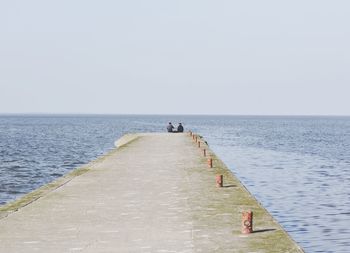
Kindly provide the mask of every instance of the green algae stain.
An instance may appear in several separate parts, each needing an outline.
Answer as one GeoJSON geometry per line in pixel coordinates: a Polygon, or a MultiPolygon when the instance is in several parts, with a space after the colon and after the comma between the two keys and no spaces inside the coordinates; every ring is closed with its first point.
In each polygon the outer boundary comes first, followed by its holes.
{"type": "MultiPolygon", "coordinates": [[[[7,216],[7,214],[14,212],[23,207],[33,202],[47,194],[52,191],[60,187],[65,184],[71,180],[75,177],[79,176],[85,173],[91,169],[90,165],[89,167],[86,167],[78,168],[72,171],[64,176],[57,179],[23,196],[17,200],[16,200],[5,205],[0,207],[0,213],[2,213],[2,215],[0,215],[0,219],[7,216]]],[[[98,158],[95,162],[91,162],[94,163],[99,160],[98,158]]]]}
{"type": "Polygon", "coordinates": [[[4,218],[10,214],[17,211],[51,192],[67,183],[75,178],[84,174],[93,169],[94,165],[103,161],[117,152],[117,151],[125,149],[129,144],[139,139],[139,136],[135,134],[136,135],[127,142],[116,148],[112,150],[106,154],[101,156],[95,160],[84,166],[73,170],[67,174],[27,194],[16,200],[6,204],[0,207],[0,219],[4,218]]]}
{"type": "MultiPolygon", "coordinates": [[[[196,180],[195,177],[200,177],[201,187],[192,188],[192,192],[199,191],[201,194],[193,194],[191,201],[192,205],[191,209],[195,211],[191,215],[197,227],[206,227],[215,233],[219,231],[231,231],[231,236],[235,238],[237,252],[282,253],[304,252],[290,237],[248,190],[234,175],[220,159],[206,146],[208,156],[198,158],[202,164],[202,168],[196,168],[189,176],[196,180]],[[250,210],[253,212],[253,225],[254,233],[247,235],[241,235],[241,227],[242,211],[247,211],[250,210]],[[224,181],[224,186],[231,186],[226,188],[215,188],[212,178],[219,174],[223,175],[224,181]],[[210,156],[213,160],[213,168],[208,168],[207,160],[210,156]]],[[[227,245],[217,245],[218,247],[227,248],[227,245]]],[[[195,237],[195,241],[199,243],[201,239],[195,237]]]]}

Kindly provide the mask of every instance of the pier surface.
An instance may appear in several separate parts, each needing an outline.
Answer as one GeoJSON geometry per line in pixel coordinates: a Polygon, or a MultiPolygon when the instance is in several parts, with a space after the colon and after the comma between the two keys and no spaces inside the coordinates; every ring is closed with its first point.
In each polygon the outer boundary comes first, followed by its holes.
{"type": "Polygon", "coordinates": [[[50,252],[82,252],[86,253],[115,252],[237,252],[246,253],[250,252],[263,253],[303,252],[266,210],[258,203],[215,155],[208,148],[203,142],[201,149],[187,134],[150,134],[130,135],[123,138],[118,142],[119,148],[81,169],[15,202],[0,208],[0,252],[13,253],[50,252]],[[247,235],[241,235],[241,211],[252,210],[254,214],[254,233],[247,235]],[[215,184],[215,177],[218,173],[224,175],[224,188],[218,188],[215,184]],[[208,168],[207,158],[203,157],[202,148],[207,148],[207,155],[213,157],[214,168],[208,168]]]}

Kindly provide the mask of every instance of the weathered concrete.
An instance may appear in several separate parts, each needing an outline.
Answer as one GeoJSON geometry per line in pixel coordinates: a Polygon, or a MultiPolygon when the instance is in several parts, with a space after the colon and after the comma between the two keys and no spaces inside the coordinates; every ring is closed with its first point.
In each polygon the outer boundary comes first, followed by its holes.
{"type": "Polygon", "coordinates": [[[66,176],[18,201],[1,208],[3,217],[0,221],[0,252],[13,253],[52,252],[172,252],[303,252],[273,219],[256,201],[213,153],[206,147],[207,153],[213,157],[214,169],[209,169],[202,153],[187,134],[146,134],[137,136],[129,136],[118,142],[121,147],[89,165],[66,176]],[[253,209],[256,233],[244,236],[240,234],[241,210],[253,209]],[[224,174],[224,188],[215,187],[215,174],[224,174]]]}

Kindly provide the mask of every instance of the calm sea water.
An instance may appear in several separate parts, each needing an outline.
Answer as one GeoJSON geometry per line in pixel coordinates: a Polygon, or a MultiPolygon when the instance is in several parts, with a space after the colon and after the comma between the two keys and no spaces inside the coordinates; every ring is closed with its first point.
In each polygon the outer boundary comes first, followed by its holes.
{"type": "Polygon", "coordinates": [[[0,116],[0,205],[19,197],[83,164],[92,160],[113,148],[113,142],[127,132],[156,132],[163,131],[168,121],[183,122],[184,126],[203,135],[209,143],[211,147],[224,161],[237,176],[302,247],[308,252],[350,252],[350,117],[261,117],[227,116],[30,116],[0,116]]]}

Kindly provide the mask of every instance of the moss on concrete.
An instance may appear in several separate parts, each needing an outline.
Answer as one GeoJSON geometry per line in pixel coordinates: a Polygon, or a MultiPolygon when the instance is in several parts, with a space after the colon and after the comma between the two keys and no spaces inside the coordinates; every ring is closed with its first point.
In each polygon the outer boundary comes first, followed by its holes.
{"type": "Polygon", "coordinates": [[[63,176],[49,183],[44,185],[33,191],[23,196],[18,199],[1,206],[0,207],[0,219],[5,217],[12,213],[17,211],[21,208],[28,205],[33,202],[67,183],[76,177],[86,173],[95,167],[94,165],[105,160],[119,150],[128,147],[126,146],[135,141],[140,137],[136,134],[130,134],[125,136],[128,138],[122,137],[122,141],[117,147],[106,154],[101,156],[95,160],[92,161],[88,164],[82,167],[75,169],[63,176]]]}
{"type": "MultiPolygon", "coordinates": [[[[181,215],[179,223],[174,223],[175,229],[180,229],[183,221],[187,223],[185,232],[191,232],[190,242],[194,249],[208,249],[201,252],[240,252],[244,253],[251,252],[260,253],[303,252],[282,228],[252,195],[216,155],[204,143],[203,145],[213,159],[214,168],[208,168],[207,159],[203,157],[203,153],[199,151],[196,144],[194,149],[187,143],[185,152],[175,153],[184,157],[172,157],[172,161],[179,164],[171,168],[179,169],[176,175],[178,181],[175,185],[177,190],[172,190],[173,205],[180,203],[181,215]],[[241,235],[241,213],[246,210],[252,210],[254,214],[254,233],[247,235],[241,235]],[[224,175],[224,188],[215,187],[215,177],[218,173],[224,175]]],[[[116,158],[118,150],[127,148],[128,145],[137,139],[139,135],[128,136],[129,142],[118,145],[118,149],[113,150],[109,153],[84,167],[77,169],[25,196],[18,200],[0,208],[0,215],[4,216],[44,196],[50,192],[54,192],[50,194],[51,202],[47,202],[43,205],[50,205],[55,201],[59,202],[64,195],[58,191],[54,191],[76,177],[85,173],[93,181],[95,170],[102,167],[94,165],[113,155],[111,165],[116,158]]],[[[169,164],[158,164],[157,155],[152,158],[152,164],[157,164],[156,168],[163,173],[168,172],[160,168],[169,164]]],[[[148,156],[151,152],[145,151],[145,146],[142,146],[142,153],[139,146],[136,155],[148,156]]],[[[162,182],[171,182],[172,178],[166,174],[162,174],[163,178],[162,182]]],[[[119,153],[128,155],[123,158],[129,160],[134,157],[135,153],[119,153]]],[[[112,212],[114,217],[115,208],[117,211],[120,203],[116,202],[112,212]]],[[[129,176],[136,172],[128,168],[128,173],[123,174],[129,176]]],[[[145,173],[139,163],[137,173],[145,173]]],[[[119,171],[114,171],[116,179],[120,179],[119,171]]],[[[167,152],[160,154],[166,157],[171,150],[169,146],[167,152]]],[[[168,185],[163,183],[164,194],[166,193],[168,185]]],[[[147,145],[146,140],[137,144],[147,145]]],[[[135,163],[129,163],[129,166],[135,166],[135,163]]],[[[138,145],[131,145],[131,149],[138,145]]],[[[152,202],[152,198],[150,198],[148,202],[152,202]]],[[[68,186],[61,191],[67,190],[68,186]]],[[[162,147],[155,149],[159,151],[162,147]]],[[[166,145],[166,142],[159,142],[166,145]]],[[[168,217],[162,220],[167,221],[168,217]]],[[[124,224],[129,224],[129,220],[124,224]]],[[[144,191],[143,186],[140,190],[144,191]]],[[[115,181],[111,180],[113,185],[115,181]]],[[[102,168],[99,172],[103,172],[102,168]]]]}
{"type": "MultiPolygon", "coordinates": [[[[191,217],[199,224],[203,224],[198,227],[199,232],[201,226],[212,229],[212,233],[222,233],[222,236],[227,236],[229,241],[229,236],[235,236],[237,240],[232,252],[266,252],[270,253],[293,252],[303,252],[303,251],[259,202],[255,198],[208,146],[204,144],[201,146],[207,150],[207,157],[200,156],[199,161],[199,166],[188,171],[189,180],[199,182],[195,185],[191,185],[192,192],[200,192],[191,198],[191,208],[195,210],[191,217]],[[242,211],[253,210],[253,221],[254,233],[247,235],[241,235],[241,221],[242,211]],[[224,180],[224,188],[215,188],[215,175],[223,174],[224,180]],[[207,164],[207,160],[210,156],[213,160],[213,168],[209,168],[207,164]]],[[[200,243],[203,235],[199,234],[194,236],[195,242],[200,243]]],[[[220,248],[227,248],[227,245],[223,245],[217,244],[218,252],[220,248]]]]}

